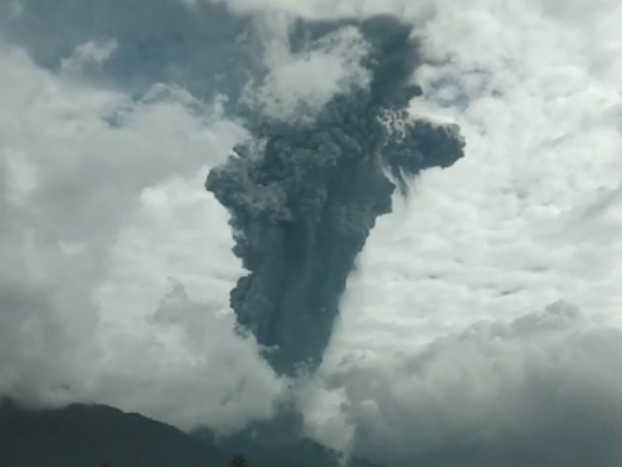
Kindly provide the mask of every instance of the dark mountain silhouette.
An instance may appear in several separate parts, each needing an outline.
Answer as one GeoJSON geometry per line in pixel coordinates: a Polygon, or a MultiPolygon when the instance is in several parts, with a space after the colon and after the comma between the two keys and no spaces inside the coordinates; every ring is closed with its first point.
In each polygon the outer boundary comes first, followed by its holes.
{"type": "Polygon", "coordinates": [[[73,405],[60,409],[33,410],[23,409],[10,402],[0,404],[0,467],[98,467],[108,463],[113,467],[135,467],[228,466],[233,457],[172,427],[136,414],[128,414],[110,407],[98,405],[73,405]]]}
{"type": "MultiPolygon", "coordinates": [[[[201,430],[201,436],[189,435],[173,427],[137,414],[129,413],[107,406],[74,404],[61,409],[25,409],[9,401],[1,401],[0,406],[0,467],[99,467],[106,465],[113,467],[194,467],[229,466],[236,457],[244,455],[249,467],[335,467],[338,462],[337,457],[326,449],[310,440],[301,440],[298,444],[290,442],[281,449],[273,443],[266,444],[261,439],[256,443],[246,436],[236,436],[220,438],[207,430],[201,430]]],[[[372,464],[358,460],[353,460],[352,467],[376,467],[372,464]]]]}

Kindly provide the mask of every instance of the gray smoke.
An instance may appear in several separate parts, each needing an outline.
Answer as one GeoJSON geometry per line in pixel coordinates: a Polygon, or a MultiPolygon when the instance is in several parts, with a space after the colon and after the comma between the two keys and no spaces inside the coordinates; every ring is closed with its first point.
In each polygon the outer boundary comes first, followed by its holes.
{"type": "Polygon", "coordinates": [[[231,302],[240,326],[253,332],[259,343],[272,349],[267,358],[278,373],[295,374],[300,365],[312,369],[318,365],[329,340],[347,278],[378,217],[391,212],[396,183],[404,192],[410,179],[428,167],[449,167],[462,156],[464,143],[455,126],[440,126],[421,120],[408,122],[407,106],[412,98],[422,95],[421,88],[408,82],[419,63],[417,44],[412,39],[412,27],[390,17],[380,16],[360,22],[348,21],[307,24],[300,22],[292,28],[290,42],[293,53],[303,50],[340,28],[357,27],[368,44],[368,52],[361,64],[369,71],[370,81],[334,96],[313,118],[312,125],[299,120],[283,122],[251,107],[246,109],[247,124],[251,137],[247,143],[239,146],[225,164],[211,171],[205,185],[231,213],[231,224],[236,242],[234,251],[250,274],[239,280],[231,295],[231,302]]]}

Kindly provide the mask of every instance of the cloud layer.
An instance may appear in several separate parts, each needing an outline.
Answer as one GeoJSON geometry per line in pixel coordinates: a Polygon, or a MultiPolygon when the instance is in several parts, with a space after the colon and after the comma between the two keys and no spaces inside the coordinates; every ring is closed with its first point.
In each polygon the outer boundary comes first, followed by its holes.
{"type": "Polygon", "coordinates": [[[0,392],[33,403],[62,403],[72,400],[109,402],[192,428],[199,420],[229,429],[245,422],[249,414],[270,415],[272,394],[279,386],[257,356],[253,344],[233,337],[231,317],[227,315],[227,294],[241,270],[228,252],[231,245],[224,212],[200,187],[209,167],[222,159],[243,130],[221,118],[218,105],[207,106],[180,89],[157,85],[139,101],[121,92],[90,86],[74,74],[52,73],[36,66],[18,47],[3,45],[0,60],[5,73],[0,77],[2,136],[2,259],[1,274],[2,306],[0,392]],[[167,298],[171,277],[182,280],[192,299],[176,285],[173,300],[167,298]],[[203,270],[187,267],[199,254],[205,258],[203,270]],[[204,329],[204,339],[197,343],[189,333],[204,329]],[[193,394],[198,398],[190,407],[178,405],[193,394]],[[226,403],[226,398],[235,398],[236,403],[226,403]]]}
{"type": "MultiPolygon", "coordinates": [[[[350,281],[342,305],[343,314],[326,363],[317,376],[297,383],[299,404],[306,412],[309,434],[334,445],[389,464],[456,465],[618,465],[622,413],[617,368],[621,353],[618,312],[622,274],[621,141],[621,46],[616,27],[622,19],[622,8],[614,1],[480,0],[456,8],[455,2],[303,2],[231,0],[233,10],[262,12],[268,5],[310,16],[365,14],[391,9],[415,20],[427,55],[433,62],[417,77],[432,98],[413,104],[412,113],[458,122],[467,140],[467,156],[450,171],[428,171],[412,188],[411,197],[378,223],[350,281]]],[[[205,76],[229,69],[222,57],[248,49],[214,45],[237,37],[240,20],[223,15],[223,30],[202,27],[214,4],[162,1],[140,4],[64,1],[48,13],[43,1],[0,3],[0,222],[0,392],[41,404],[91,399],[138,411],[189,428],[199,423],[230,430],[253,418],[269,416],[282,385],[259,359],[253,342],[235,337],[226,295],[242,272],[229,250],[232,244],[224,210],[203,190],[204,176],[244,133],[237,124],[226,119],[209,89],[218,88],[205,76]],[[127,21],[132,8],[139,23],[127,21]]],[[[260,64],[274,73],[275,90],[282,93],[284,80],[313,77],[318,91],[329,91],[348,68],[348,56],[339,48],[301,63],[281,55],[260,64]]],[[[263,36],[263,51],[279,51],[278,34],[263,36]]]]}

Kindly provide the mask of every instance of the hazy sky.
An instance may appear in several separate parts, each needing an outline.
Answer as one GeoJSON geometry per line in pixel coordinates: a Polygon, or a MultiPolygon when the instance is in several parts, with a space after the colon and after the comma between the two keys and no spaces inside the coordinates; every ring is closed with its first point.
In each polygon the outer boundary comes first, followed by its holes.
{"type": "MultiPolygon", "coordinates": [[[[398,464],[428,453],[496,442],[511,447],[514,437],[536,447],[585,442],[594,465],[607,465],[622,428],[621,323],[622,283],[622,44],[622,5],[612,0],[332,1],[230,0],[236,14],[257,13],[253,38],[274,79],[258,95],[285,112],[291,99],[325,99],[342,77],[359,73],[348,47],[332,47],[311,57],[293,57],[283,43],[289,14],[326,17],[390,11],[414,22],[430,64],[415,77],[426,88],[426,98],[413,104],[413,114],[457,122],[467,142],[466,157],[448,170],[429,170],[417,180],[407,201],[395,201],[395,213],[381,218],[348,284],[340,320],[324,366],[314,378],[297,383],[297,396],[308,417],[309,433],[332,445],[398,464]]],[[[227,293],[243,271],[232,253],[226,213],[202,187],[208,169],[221,162],[244,129],[226,118],[213,90],[223,81],[212,77],[235,64],[237,20],[197,1],[0,0],[0,393],[37,403],[56,404],[72,401],[102,401],[189,428],[202,423],[230,430],[253,418],[270,416],[271,402],[284,386],[258,358],[254,342],[233,336],[227,293]]]]}

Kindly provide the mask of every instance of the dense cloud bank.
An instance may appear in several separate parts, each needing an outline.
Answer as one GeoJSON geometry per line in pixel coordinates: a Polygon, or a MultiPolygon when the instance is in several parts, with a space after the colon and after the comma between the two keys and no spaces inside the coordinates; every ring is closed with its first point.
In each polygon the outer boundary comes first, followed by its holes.
{"type": "Polygon", "coordinates": [[[241,278],[231,295],[231,304],[241,326],[252,331],[261,345],[272,348],[268,358],[277,372],[293,375],[298,365],[318,366],[330,339],[341,296],[354,263],[379,215],[390,213],[396,181],[404,191],[409,179],[428,167],[449,167],[461,157],[464,143],[454,126],[432,124],[424,120],[410,121],[406,108],[411,100],[423,91],[409,82],[419,62],[419,54],[411,36],[411,27],[391,17],[374,17],[353,27],[347,23],[296,24],[292,31],[293,53],[310,54],[339,40],[350,39],[354,48],[363,49],[358,62],[351,65],[359,68],[359,81],[343,83],[321,108],[312,108],[299,102],[286,122],[281,114],[272,115],[253,101],[248,108],[250,139],[246,145],[237,146],[226,164],[211,171],[205,185],[232,214],[231,224],[236,242],[234,251],[250,274],[241,278]]]}
{"type": "MultiPolygon", "coordinates": [[[[209,167],[222,161],[243,130],[223,116],[222,106],[171,82],[162,82],[155,75],[141,93],[115,73],[108,61],[134,44],[119,40],[116,50],[100,45],[114,39],[158,30],[158,23],[167,16],[152,3],[154,17],[142,18],[150,27],[133,30],[124,22],[127,4],[114,2],[66,3],[49,10],[40,2],[27,2],[12,15],[1,15],[0,64],[0,317],[0,394],[34,406],[56,406],[71,402],[101,402],[146,414],[186,429],[203,423],[226,431],[246,424],[250,414],[238,404],[241,397],[260,410],[249,418],[271,415],[271,399],[280,387],[270,369],[259,360],[253,342],[235,337],[226,299],[241,269],[229,252],[232,243],[226,228],[226,212],[201,188],[209,167]],[[211,252],[201,272],[187,266],[199,250],[211,252]],[[90,33],[90,17],[111,34],[90,33]],[[202,218],[221,228],[206,229],[203,221],[190,228],[187,222],[202,218]],[[263,375],[265,393],[252,375],[256,370],[263,375]],[[171,277],[183,282],[171,295],[171,277]]],[[[131,59],[124,70],[130,78],[145,65],[131,59]]],[[[137,12],[148,13],[150,8],[137,6],[137,12]]],[[[185,23],[175,27],[183,33],[185,23]]]]}
{"type": "MultiPolygon", "coordinates": [[[[517,467],[525,465],[578,466],[587,464],[615,467],[621,459],[622,399],[619,389],[622,379],[615,369],[622,356],[622,332],[594,324],[570,304],[559,302],[538,313],[529,314],[508,323],[488,321],[471,326],[463,332],[449,335],[408,354],[364,358],[326,372],[316,381],[326,392],[343,401],[332,409],[341,415],[344,425],[352,427],[350,450],[375,462],[400,465],[492,467],[498,465],[517,467]]],[[[324,434],[325,442],[331,443],[330,434],[324,434]]]]}

